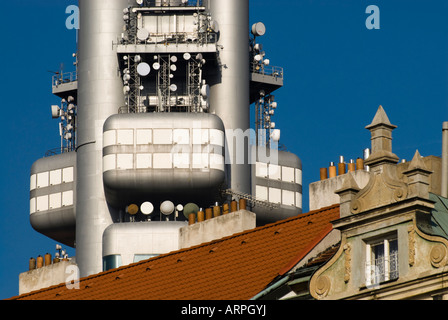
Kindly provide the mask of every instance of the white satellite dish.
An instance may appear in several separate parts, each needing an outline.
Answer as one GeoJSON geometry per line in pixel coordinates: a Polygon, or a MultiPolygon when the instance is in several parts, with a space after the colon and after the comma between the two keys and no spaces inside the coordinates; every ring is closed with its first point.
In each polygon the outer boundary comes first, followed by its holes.
{"type": "Polygon", "coordinates": [[[270,106],[274,109],[278,108],[277,107],[277,102],[272,102],[270,106]]]}
{"type": "Polygon", "coordinates": [[[191,54],[187,52],[188,53],[184,53],[183,58],[185,58],[183,59],[187,61],[191,59],[191,54]]]}
{"type": "Polygon", "coordinates": [[[171,59],[170,57],[171,62],[176,63],[177,61],[177,56],[173,55],[172,57],[171,55],[171,59]]]}
{"type": "Polygon", "coordinates": [[[252,25],[252,30],[251,30],[253,35],[256,36],[262,36],[264,35],[266,31],[266,27],[265,26],[262,22],[259,22],[252,25]]]}
{"type": "Polygon", "coordinates": [[[137,38],[141,41],[146,41],[149,37],[149,31],[146,29],[142,28],[137,31],[137,38]]]}
{"type": "Polygon", "coordinates": [[[147,76],[150,72],[151,69],[148,63],[142,62],[143,63],[139,63],[137,67],[137,71],[140,76],[147,76]]]}
{"type": "Polygon", "coordinates": [[[176,92],[177,90],[177,85],[176,84],[172,84],[170,85],[170,89],[172,92],[176,92]]]}
{"type": "Polygon", "coordinates": [[[145,215],[149,215],[153,212],[154,208],[153,204],[152,203],[147,201],[147,202],[142,203],[140,207],[140,211],[145,215]]]}
{"type": "Polygon", "coordinates": [[[281,133],[279,129],[276,129],[272,131],[271,136],[272,140],[276,142],[278,142],[280,139],[281,133]]]}
{"type": "Polygon", "coordinates": [[[136,3],[140,5],[144,4],[143,3],[143,0],[136,0],[136,3]]]}
{"type": "Polygon", "coordinates": [[[182,211],[183,209],[183,205],[182,204],[178,204],[176,207],[177,212],[178,211],[182,211]]]}
{"type": "Polygon", "coordinates": [[[155,70],[159,70],[160,68],[160,64],[157,62],[156,61],[153,65],[153,69],[155,70]]]}
{"type": "Polygon", "coordinates": [[[269,59],[265,59],[263,62],[264,65],[269,66],[270,62],[270,60],[269,59]]]}
{"type": "Polygon", "coordinates": [[[51,107],[52,117],[54,119],[59,117],[60,115],[60,107],[56,105],[52,105],[51,107]]]}
{"type": "Polygon", "coordinates": [[[201,91],[201,95],[205,98],[209,97],[210,93],[210,88],[208,84],[204,84],[203,86],[202,84],[201,91]]]}
{"type": "Polygon", "coordinates": [[[173,63],[170,67],[171,71],[175,72],[177,70],[177,66],[174,64],[173,63]]]}
{"type": "Polygon", "coordinates": [[[173,213],[175,208],[173,202],[169,201],[165,201],[161,204],[160,209],[161,213],[168,216],[169,215],[173,213]]]}

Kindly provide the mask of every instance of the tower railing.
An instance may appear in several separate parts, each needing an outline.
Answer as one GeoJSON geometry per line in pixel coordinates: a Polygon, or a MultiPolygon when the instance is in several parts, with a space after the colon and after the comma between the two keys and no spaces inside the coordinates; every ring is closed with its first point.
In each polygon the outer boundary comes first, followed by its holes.
{"type": "Polygon", "coordinates": [[[283,69],[282,67],[272,66],[261,66],[257,64],[253,64],[252,63],[250,72],[255,73],[280,78],[282,79],[284,74],[283,73],[283,69]]]}
{"type": "Polygon", "coordinates": [[[57,87],[62,84],[69,83],[73,82],[78,80],[78,73],[75,71],[71,72],[61,72],[56,74],[52,76],[52,85],[53,87],[57,87]]]}

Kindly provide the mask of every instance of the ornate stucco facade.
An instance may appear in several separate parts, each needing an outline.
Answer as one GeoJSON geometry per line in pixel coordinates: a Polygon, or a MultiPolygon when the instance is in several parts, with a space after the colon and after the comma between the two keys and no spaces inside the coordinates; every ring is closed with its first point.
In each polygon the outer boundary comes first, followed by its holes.
{"type": "Polygon", "coordinates": [[[362,189],[357,185],[351,173],[346,174],[342,187],[335,192],[340,196],[341,218],[333,222],[333,227],[341,232],[341,240],[339,249],[335,255],[312,275],[309,286],[311,296],[316,299],[448,299],[448,283],[444,280],[448,275],[448,243],[446,231],[442,222],[448,217],[446,204],[448,200],[436,194],[438,177],[431,177],[433,173],[428,163],[435,159],[422,158],[417,150],[412,161],[404,165],[398,163],[399,159],[392,151],[392,131],[397,127],[391,124],[383,108],[380,106],[371,124],[365,128],[371,132],[372,153],[365,164],[369,166],[369,182],[362,189]]]}

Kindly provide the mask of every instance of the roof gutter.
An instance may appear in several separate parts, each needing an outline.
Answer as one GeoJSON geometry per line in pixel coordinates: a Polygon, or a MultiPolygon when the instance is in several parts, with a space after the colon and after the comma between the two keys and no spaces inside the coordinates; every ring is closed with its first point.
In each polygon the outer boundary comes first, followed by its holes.
{"type": "Polygon", "coordinates": [[[286,275],[272,285],[262,291],[250,299],[251,300],[257,300],[262,297],[273,291],[281,286],[290,280],[290,275],[286,275]]]}

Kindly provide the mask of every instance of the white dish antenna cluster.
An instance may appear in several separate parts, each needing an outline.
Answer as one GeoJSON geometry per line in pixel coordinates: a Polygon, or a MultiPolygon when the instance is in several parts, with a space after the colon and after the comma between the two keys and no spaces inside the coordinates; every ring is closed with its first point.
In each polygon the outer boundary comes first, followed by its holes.
{"type": "Polygon", "coordinates": [[[61,153],[71,151],[75,149],[75,134],[76,112],[75,99],[70,95],[67,99],[61,99],[61,106],[55,105],[51,105],[51,113],[53,119],[60,119],[59,126],[59,134],[61,138],[61,153]]]}
{"type": "MultiPolygon", "coordinates": [[[[207,84],[205,80],[202,80],[200,85],[200,89],[201,108],[206,111],[209,107],[210,86],[207,84]]],[[[183,57],[185,61],[193,61],[198,64],[199,67],[202,67],[205,63],[206,65],[206,61],[201,53],[196,54],[194,57],[188,52],[187,52],[183,54],[183,57]]]]}
{"type": "MultiPolygon", "coordinates": [[[[135,221],[135,217],[139,212],[149,220],[149,216],[154,213],[155,208],[153,204],[149,201],[145,201],[139,206],[132,204],[128,205],[125,209],[126,213],[130,215],[131,221],[135,221]]],[[[161,203],[159,208],[160,214],[164,216],[168,219],[168,217],[176,211],[176,218],[179,211],[180,213],[184,209],[183,205],[179,204],[176,207],[172,201],[166,200],[161,203]]]]}

